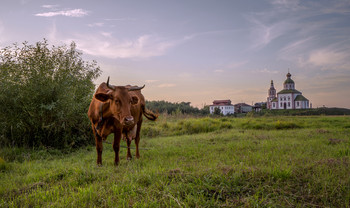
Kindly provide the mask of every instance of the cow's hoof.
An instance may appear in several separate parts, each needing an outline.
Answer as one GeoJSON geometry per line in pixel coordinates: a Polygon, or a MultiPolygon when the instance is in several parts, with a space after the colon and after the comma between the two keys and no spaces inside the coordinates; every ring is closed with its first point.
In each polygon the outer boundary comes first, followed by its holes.
{"type": "Polygon", "coordinates": [[[130,161],[132,160],[132,157],[127,157],[127,160],[130,161]]]}

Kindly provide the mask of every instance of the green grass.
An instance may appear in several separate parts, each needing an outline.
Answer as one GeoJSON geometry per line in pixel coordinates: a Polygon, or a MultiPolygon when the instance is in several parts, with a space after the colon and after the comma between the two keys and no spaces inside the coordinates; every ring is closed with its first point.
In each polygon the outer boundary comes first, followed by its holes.
{"type": "Polygon", "coordinates": [[[110,144],[104,142],[103,167],[96,166],[96,152],[94,146],[66,153],[50,149],[31,150],[21,149],[0,149],[0,207],[7,207],[349,207],[350,199],[350,116],[333,117],[316,116],[312,117],[275,117],[243,118],[191,118],[177,119],[162,117],[156,123],[144,122],[141,146],[150,150],[141,150],[141,159],[126,160],[126,149],[121,148],[121,161],[118,167],[114,166],[114,153],[110,144]]]}

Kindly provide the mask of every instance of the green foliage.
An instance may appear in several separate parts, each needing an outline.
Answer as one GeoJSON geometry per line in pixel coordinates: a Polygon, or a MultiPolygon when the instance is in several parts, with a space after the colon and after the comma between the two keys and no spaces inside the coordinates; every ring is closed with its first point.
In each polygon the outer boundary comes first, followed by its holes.
{"type": "Polygon", "coordinates": [[[0,157],[0,172],[4,172],[10,169],[10,165],[9,164],[5,162],[5,160],[0,157]]]}
{"type": "MultiPolygon", "coordinates": [[[[56,150],[47,149],[35,150],[8,148],[0,149],[0,155],[6,162],[10,168],[0,172],[0,207],[287,207],[349,207],[350,199],[350,153],[350,129],[345,127],[350,121],[350,116],[329,117],[325,116],[306,117],[211,118],[186,118],[160,117],[158,122],[145,122],[145,127],[153,126],[160,130],[178,127],[184,129],[194,125],[199,127],[201,122],[209,126],[231,125],[231,127],[207,133],[141,139],[140,146],[149,150],[140,150],[141,158],[127,161],[125,148],[120,149],[121,161],[118,167],[114,166],[114,152],[111,144],[104,143],[104,165],[100,167],[96,166],[96,152],[94,147],[88,146],[70,153],[60,153],[56,150]],[[271,126],[262,129],[248,128],[242,129],[242,125],[248,122],[258,124],[271,123],[271,126]],[[291,128],[277,129],[278,122],[283,123],[293,122],[301,128],[291,128]]],[[[106,142],[112,142],[112,135],[106,142]]],[[[131,150],[134,155],[136,150],[131,150]]],[[[204,127],[201,131],[206,131],[204,127]]]]}
{"type": "Polygon", "coordinates": [[[70,46],[49,47],[47,41],[45,40],[34,45],[30,45],[25,42],[21,47],[16,44],[12,46],[1,49],[0,54],[0,101],[1,105],[0,114],[1,119],[0,142],[0,146],[28,146],[32,147],[41,146],[48,146],[60,148],[66,146],[78,146],[92,142],[89,122],[86,114],[94,88],[93,80],[99,76],[100,71],[95,62],[90,63],[83,61],[81,53],[76,50],[76,46],[73,42],[70,46]]]}
{"type": "Polygon", "coordinates": [[[214,110],[213,114],[216,115],[222,115],[221,111],[219,107],[215,107],[217,108],[214,108],[214,110]]]}
{"type": "Polygon", "coordinates": [[[330,108],[322,107],[322,108],[302,109],[297,109],[289,110],[291,109],[285,110],[286,109],[273,110],[263,109],[262,111],[258,112],[254,112],[253,111],[254,115],[267,116],[293,116],[322,115],[350,115],[350,109],[342,108],[330,108]]]}
{"type": "Polygon", "coordinates": [[[195,107],[192,107],[189,102],[172,103],[167,101],[146,101],[146,104],[147,108],[155,112],[162,113],[166,113],[172,115],[186,114],[197,115],[208,115],[209,113],[209,106],[206,106],[202,109],[201,110],[195,107]]]}

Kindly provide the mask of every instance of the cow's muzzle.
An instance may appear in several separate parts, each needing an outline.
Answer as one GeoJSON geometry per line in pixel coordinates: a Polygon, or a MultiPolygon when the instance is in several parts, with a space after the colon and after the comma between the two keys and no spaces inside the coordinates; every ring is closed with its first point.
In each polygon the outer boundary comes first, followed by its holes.
{"type": "Polygon", "coordinates": [[[130,126],[134,124],[134,118],[132,116],[128,116],[124,118],[124,120],[123,124],[127,126],[130,126]]]}

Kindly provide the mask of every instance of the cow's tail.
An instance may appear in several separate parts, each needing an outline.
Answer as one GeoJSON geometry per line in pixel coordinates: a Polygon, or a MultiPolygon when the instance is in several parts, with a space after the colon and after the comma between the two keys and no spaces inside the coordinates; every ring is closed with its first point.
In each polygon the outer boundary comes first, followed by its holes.
{"type": "Polygon", "coordinates": [[[148,119],[154,121],[158,118],[158,115],[149,110],[144,107],[143,108],[143,115],[148,119]]]}

